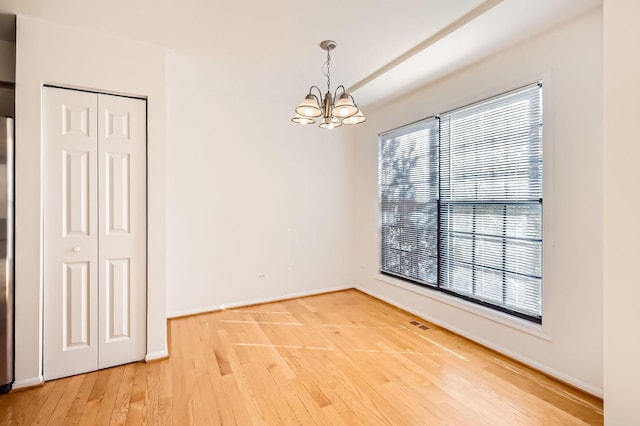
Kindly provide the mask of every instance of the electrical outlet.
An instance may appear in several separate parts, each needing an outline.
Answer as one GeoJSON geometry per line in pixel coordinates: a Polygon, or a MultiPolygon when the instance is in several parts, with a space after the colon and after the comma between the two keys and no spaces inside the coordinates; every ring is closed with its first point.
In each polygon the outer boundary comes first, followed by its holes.
{"type": "Polygon", "coordinates": [[[257,277],[259,278],[257,279],[266,279],[266,273],[258,273],[257,277]]]}

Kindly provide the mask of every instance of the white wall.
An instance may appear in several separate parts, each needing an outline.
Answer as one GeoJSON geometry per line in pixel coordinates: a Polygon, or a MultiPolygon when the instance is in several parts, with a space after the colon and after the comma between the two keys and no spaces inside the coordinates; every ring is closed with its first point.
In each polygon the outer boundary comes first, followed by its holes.
{"type": "Polygon", "coordinates": [[[42,380],[42,296],[43,274],[41,265],[42,247],[41,88],[44,82],[148,97],[148,171],[149,181],[148,204],[149,216],[147,356],[152,358],[166,354],[164,243],[165,226],[164,209],[165,93],[165,57],[164,48],[57,25],[18,15],[17,30],[16,112],[16,362],[16,388],[37,383],[42,380]]]}
{"type": "Polygon", "coordinates": [[[604,196],[603,204],[604,332],[604,373],[605,419],[607,425],[640,425],[639,395],[640,367],[638,356],[640,349],[640,279],[637,267],[640,257],[640,229],[638,196],[640,180],[640,141],[637,130],[637,125],[640,114],[640,52],[634,42],[640,38],[638,22],[640,15],[640,2],[629,0],[604,0],[604,123],[603,170],[604,196]]]}
{"type": "Polygon", "coordinates": [[[375,110],[368,109],[370,126],[357,133],[357,227],[355,257],[359,270],[356,280],[358,287],[472,339],[494,348],[595,394],[602,394],[602,235],[602,184],[601,180],[602,124],[602,11],[596,10],[542,36],[498,54],[375,110]],[[425,290],[415,292],[416,286],[391,284],[394,280],[378,278],[379,260],[377,190],[377,133],[538,80],[544,80],[544,270],[543,275],[544,297],[543,327],[539,327],[456,300],[450,297],[425,290]]]}
{"type": "Polygon", "coordinates": [[[354,147],[345,128],[329,131],[313,126],[300,126],[289,121],[293,113],[293,104],[269,103],[210,91],[205,77],[188,56],[170,50],[167,54],[167,313],[173,316],[266,300],[270,300],[352,286],[353,201],[354,195],[353,175],[354,147]],[[267,278],[257,279],[263,272],[267,278]]]}

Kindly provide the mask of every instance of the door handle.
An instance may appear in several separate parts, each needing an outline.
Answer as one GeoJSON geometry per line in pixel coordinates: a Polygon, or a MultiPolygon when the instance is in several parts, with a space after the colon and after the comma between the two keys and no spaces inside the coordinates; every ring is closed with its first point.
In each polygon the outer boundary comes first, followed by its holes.
{"type": "Polygon", "coordinates": [[[75,251],[76,253],[81,251],[81,248],[78,246],[74,246],[73,249],[74,253],[75,251]]]}

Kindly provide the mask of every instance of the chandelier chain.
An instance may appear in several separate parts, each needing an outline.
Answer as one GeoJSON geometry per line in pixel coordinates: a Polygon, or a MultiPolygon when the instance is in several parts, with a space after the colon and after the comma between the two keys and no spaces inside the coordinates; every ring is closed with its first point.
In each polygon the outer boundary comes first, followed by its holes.
{"type": "Polygon", "coordinates": [[[323,64],[323,68],[322,70],[323,74],[327,77],[327,91],[330,92],[330,49],[327,49],[327,61],[323,64]],[[326,68],[326,73],[325,70],[325,66],[326,68]]]}

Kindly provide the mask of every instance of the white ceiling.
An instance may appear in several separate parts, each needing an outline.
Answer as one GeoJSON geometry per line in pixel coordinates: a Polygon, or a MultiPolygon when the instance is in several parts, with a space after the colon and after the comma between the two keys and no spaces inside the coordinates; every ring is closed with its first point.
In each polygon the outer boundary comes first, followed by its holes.
{"type": "Polygon", "coordinates": [[[327,54],[317,46],[324,39],[337,40],[338,48],[332,52],[332,90],[337,83],[351,86],[420,43],[481,4],[498,3],[492,8],[398,66],[353,93],[360,106],[370,105],[380,100],[422,85],[601,5],[603,0],[361,0],[313,2],[290,0],[237,0],[224,2],[216,0],[115,0],[103,1],[70,0],[1,0],[0,13],[20,14],[166,46],[192,67],[195,78],[179,83],[205,85],[210,89],[296,105],[313,83],[325,89],[326,81],[320,70],[327,54]]]}

